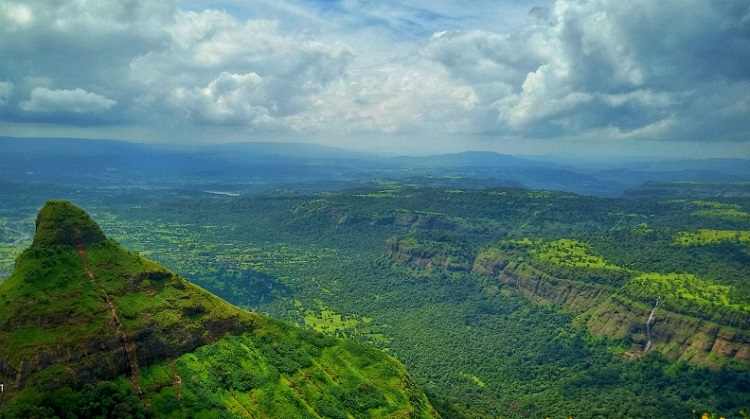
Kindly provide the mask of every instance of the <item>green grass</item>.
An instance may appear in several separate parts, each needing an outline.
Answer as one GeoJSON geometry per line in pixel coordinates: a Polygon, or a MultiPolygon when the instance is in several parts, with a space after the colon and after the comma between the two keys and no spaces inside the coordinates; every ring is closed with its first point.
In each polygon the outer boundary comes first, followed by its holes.
{"type": "Polygon", "coordinates": [[[104,240],[105,236],[99,227],[89,216],[86,212],[67,201],[51,200],[38,212],[36,223],[36,230],[33,243],[37,245],[73,245],[97,243],[104,240]]]}
{"type": "Polygon", "coordinates": [[[556,264],[574,267],[582,267],[615,270],[621,270],[619,266],[607,263],[601,256],[590,254],[590,246],[586,243],[578,240],[566,239],[561,239],[554,241],[545,243],[530,252],[539,259],[552,262],[556,264]]]}
{"type": "Polygon", "coordinates": [[[393,418],[408,417],[434,417],[434,411],[429,407],[423,394],[412,387],[404,369],[391,358],[379,351],[359,344],[326,337],[270,321],[262,333],[228,336],[213,344],[184,355],[175,360],[172,368],[165,362],[143,368],[140,385],[146,392],[144,398],[158,416],[170,415],[182,409],[197,416],[223,417],[231,413],[241,416],[294,418],[349,417],[393,418]],[[178,391],[175,385],[178,375],[181,382],[182,399],[177,398],[178,391]]]}
{"type": "Polygon", "coordinates": [[[654,232],[655,231],[653,228],[649,227],[647,223],[642,223],[637,225],[630,228],[630,231],[635,234],[640,235],[648,235],[654,232]]]}
{"type": "Polygon", "coordinates": [[[717,244],[723,242],[745,243],[750,242],[750,231],[736,230],[722,230],[700,229],[696,232],[681,232],[677,234],[672,245],[687,246],[706,245],[717,244]]]}
{"type": "Polygon", "coordinates": [[[468,374],[461,372],[459,375],[464,378],[471,380],[474,384],[481,388],[482,388],[486,387],[486,383],[483,381],[478,377],[476,375],[468,374]]]}
{"type": "Polygon", "coordinates": [[[693,212],[694,215],[705,217],[710,217],[732,219],[745,219],[750,218],[750,213],[749,213],[732,208],[725,209],[721,209],[701,210],[693,212]]]}
{"type": "Polygon", "coordinates": [[[745,219],[750,217],[750,214],[742,210],[741,206],[737,204],[728,204],[711,201],[703,201],[698,200],[689,202],[696,207],[703,208],[693,212],[694,215],[713,218],[736,219],[745,219]]]}
{"type": "Polygon", "coordinates": [[[58,339],[58,337],[47,329],[39,328],[26,328],[10,334],[7,344],[17,348],[31,347],[35,348],[41,345],[49,345],[55,343],[58,339]]]}
{"type": "Polygon", "coordinates": [[[750,312],[750,305],[733,303],[729,297],[731,290],[730,286],[715,284],[691,274],[664,273],[644,273],[632,279],[625,289],[632,295],[641,296],[647,296],[653,299],[660,295],[665,301],[670,301],[673,305],[686,306],[717,306],[726,307],[736,310],[750,312]]]}
{"type": "Polygon", "coordinates": [[[690,201],[691,204],[697,207],[703,208],[718,209],[741,209],[741,206],[737,204],[729,204],[721,203],[714,201],[693,200],[695,201],[690,201]]]}
{"type": "Polygon", "coordinates": [[[304,322],[306,326],[317,331],[331,334],[341,330],[352,329],[363,323],[369,323],[370,319],[359,320],[355,318],[345,318],[331,310],[323,309],[318,313],[312,310],[306,310],[304,322]]]}

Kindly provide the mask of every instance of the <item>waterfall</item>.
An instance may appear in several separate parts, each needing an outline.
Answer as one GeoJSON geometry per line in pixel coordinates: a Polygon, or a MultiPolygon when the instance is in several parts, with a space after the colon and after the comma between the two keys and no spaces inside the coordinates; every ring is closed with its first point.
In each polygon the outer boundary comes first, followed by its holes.
{"type": "Polygon", "coordinates": [[[265,296],[265,294],[264,293],[261,297],[260,301],[258,303],[252,310],[252,312],[257,312],[259,305],[263,303],[265,296]]]}
{"type": "Polygon", "coordinates": [[[648,351],[652,343],[651,330],[651,324],[653,320],[655,312],[660,302],[661,297],[660,295],[657,299],[648,319],[646,326],[647,332],[647,342],[643,350],[644,353],[648,351]]]}

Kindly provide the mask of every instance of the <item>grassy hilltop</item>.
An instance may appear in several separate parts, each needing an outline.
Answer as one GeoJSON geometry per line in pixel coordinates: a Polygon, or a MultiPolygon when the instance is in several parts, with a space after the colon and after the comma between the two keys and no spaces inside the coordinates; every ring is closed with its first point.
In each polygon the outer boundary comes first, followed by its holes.
{"type": "Polygon", "coordinates": [[[266,317],[237,308],[165,268],[124,249],[106,236],[84,211],[65,201],[49,201],[38,214],[33,244],[18,257],[13,274],[0,285],[0,382],[5,385],[0,401],[0,417],[128,416],[135,417],[165,416],[314,418],[319,417],[438,417],[425,396],[413,383],[402,365],[382,352],[364,345],[296,328],[266,317]]]}

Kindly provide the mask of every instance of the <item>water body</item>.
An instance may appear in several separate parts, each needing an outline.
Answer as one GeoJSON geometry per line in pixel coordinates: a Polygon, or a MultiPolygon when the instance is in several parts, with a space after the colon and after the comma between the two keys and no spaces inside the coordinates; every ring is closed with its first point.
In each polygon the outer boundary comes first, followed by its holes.
{"type": "Polygon", "coordinates": [[[231,192],[217,191],[204,190],[201,192],[218,195],[233,196],[233,197],[240,196],[240,193],[231,192]]]}

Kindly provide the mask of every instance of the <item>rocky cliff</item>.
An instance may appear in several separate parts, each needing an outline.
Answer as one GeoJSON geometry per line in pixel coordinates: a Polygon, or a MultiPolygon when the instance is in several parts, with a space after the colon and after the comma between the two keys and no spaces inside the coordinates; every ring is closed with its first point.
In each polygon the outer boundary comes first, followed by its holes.
{"type": "MultiPolygon", "coordinates": [[[[452,270],[461,270],[496,278],[510,288],[537,302],[563,305],[578,313],[578,323],[585,324],[590,332],[631,343],[632,349],[625,356],[640,356],[646,348],[650,332],[651,344],[648,350],[657,350],[671,359],[678,359],[701,365],[716,367],[723,365],[750,366],[750,331],[689,316],[671,311],[662,305],[655,310],[652,321],[646,326],[654,307],[629,297],[624,287],[612,285],[613,281],[604,281],[595,274],[586,275],[590,269],[582,268],[577,276],[583,279],[570,279],[576,268],[562,267],[556,270],[554,264],[537,262],[525,246],[509,245],[504,247],[487,247],[475,253],[472,264],[451,264],[452,270]]],[[[421,241],[407,237],[389,240],[388,253],[391,259],[417,267],[447,267],[446,261],[452,256],[450,246],[437,247],[429,241],[421,241]]]]}

